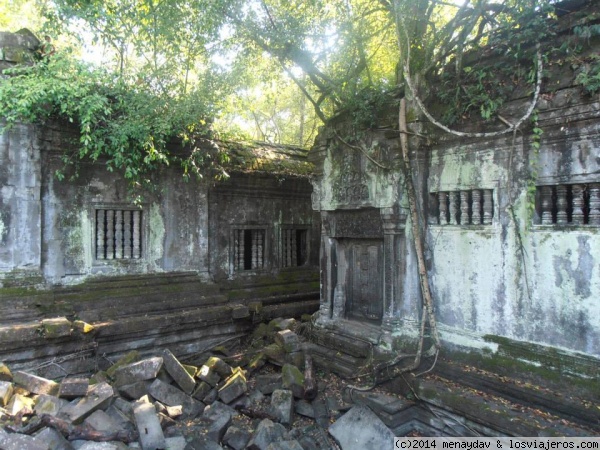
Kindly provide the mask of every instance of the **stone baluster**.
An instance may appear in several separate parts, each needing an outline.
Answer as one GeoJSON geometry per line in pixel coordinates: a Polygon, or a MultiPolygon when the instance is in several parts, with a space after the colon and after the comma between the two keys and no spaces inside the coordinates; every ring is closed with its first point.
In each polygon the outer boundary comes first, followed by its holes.
{"type": "Polygon", "coordinates": [[[114,234],[114,210],[106,210],[106,224],[107,222],[106,231],[106,259],[114,259],[114,251],[115,247],[114,242],[115,237],[114,234]]]}
{"type": "Polygon", "coordinates": [[[492,195],[493,191],[489,189],[485,189],[487,190],[483,190],[483,225],[489,225],[492,223],[493,213],[493,206],[492,195]]]}
{"type": "Polygon", "coordinates": [[[131,259],[132,255],[132,224],[131,211],[126,209],[123,213],[123,259],[131,259]]]}
{"type": "Polygon", "coordinates": [[[556,224],[568,224],[567,207],[568,206],[567,199],[567,185],[559,185],[556,187],[557,199],[557,217],[556,224]]]}
{"type": "Polygon", "coordinates": [[[105,210],[96,210],[96,259],[105,259],[105,210]]]}
{"type": "Polygon", "coordinates": [[[477,189],[474,190],[472,190],[472,212],[471,223],[475,225],[481,225],[481,191],[477,189]]]}
{"type": "Polygon", "coordinates": [[[132,256],[133,259],[137,259],[141,258],[141,211],[132,211],[133,219],[133,235],[132,239],[133,243],[132,256]]]}
{"type": "Polygon", "coordinates": [[[553,193],[552,190],[552,186],[541,186],[541,224],[545,225],[549,225],[553,224],[552,209],[552,197],[553,193]]]}
{"type": "Polygon", "coordinates": [[[448,192],[438,192],[439,214],[439,225],[448,225],[448,192]]]}
{"type": "Polygon", "coordinates": [[[123,259],[123,211],[118,209],[115,213],[115,259],[123,259]]]}
{"type": "Polygon", "coordinates": [[[589,218],[588,223],[591,225],[600,225],[600,184],[596,183],[590,185],[589,189],[590,193],[589,210],[589,218]]]}
{"type": "Polygon", "coordinates": [[[576,184],[572,186],[572,205],[573,209],[572,214],[572,223],[576,225],[582,225],[584,222],[584,190],[582,185],[576,184]]]}
{"type": "Polygon", "coordinates": [[[470,223],[469,216],[469,191],[460,191],[460,222],[462,225],[466,225],[470,223]]]}
{"type": "Polygon", "coordinates": [[[450,191],[449,194],[449,213],[450,217],[449,222],[452,225],[458,225],[457,215],[458,217],[459,195],[459,191],[450,191]]]}

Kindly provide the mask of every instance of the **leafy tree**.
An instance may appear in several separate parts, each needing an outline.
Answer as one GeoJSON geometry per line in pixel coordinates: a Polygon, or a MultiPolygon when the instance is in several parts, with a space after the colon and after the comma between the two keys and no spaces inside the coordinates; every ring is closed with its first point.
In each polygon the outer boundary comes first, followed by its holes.
{"type": "MultiPolygon", "coordinates": [[[[214,112],[210,86],[204,86],[204,90],[197,89],[182,96],[160,95],[144,85],[130,85],[104,71],[95,69],[74,60],[64,53],[58,52],[34,65],[4,71],[10,75],[0,85],[0,116],[4,118],[7,128],[18,122],[43,122],[49,120],[62,120],[73,123],[79,128],[80,136],[72,151],[67,151],[63,157],[65,163],[77,166],[78,161],[83,159],[104,160],[109,171],[120,169],[133,186],[143,185],[150,186],[152,173],[159,168],[174,163],[181,163],[185,174],[194,173],[199,176],[223,174],[222,164],[227,156],[212,147],[196,145],[200,139],[210,136],[210,120],[214,112]],[[189,148],[189,153],[183,157],[170,152],[171,142],[176,137],[189,148]]],[[[65,172],[59,171],[56,175],[61,179],[65,172]]]]}

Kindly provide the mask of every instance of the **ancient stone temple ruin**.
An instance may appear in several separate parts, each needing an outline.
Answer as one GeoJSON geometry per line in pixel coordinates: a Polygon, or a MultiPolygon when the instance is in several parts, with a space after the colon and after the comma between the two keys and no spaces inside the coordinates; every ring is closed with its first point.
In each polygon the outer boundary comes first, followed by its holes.
{"type": "MultiPolygon", "coordinates": [[[[402,170],[397,105],[388,105],[376,111],[377,126],[359,130],[348,115],[340,114],[324,126],[311,150],[259,143],[216,142],[232,154],[231,178],[213,185],[184,181],[173,168],[159,173],[156,191],[148,192],[140,204],[129,200],[126,182],[97,163],[82,164],[78,178],[60,183],[54,175],[64,149],[73,145],[74,131],[63,124],[18,126],[0,136],[0,358],[16,369],[39,367],[38,374],[51,378],[64,375],[51,362],[72,373],[90,372],[101,358],[114,360],[135,349],[145,356],[168,347],[178,358],[199,354],[231,339],[246,339],[254,325],[279,317],[304,316],[302,343],[295,341],[294,357],[306,352],[324,374],[331,372],[365,383],[379,382],[397,398],[352,388],[346,400],[367,405],[398,435],[415,430],[431,435],[547,433],[533,418],[520,428],[515,426],[512,402],[570,420],[596,433],[600,430],[600,413],[597,381],[600,363],[600,98],[579,83],[577,70],[567,64],[547,64],[536,106],[536,127],[544,131],[534,137],[528,121],[517,132],[489,137],[459,137],[439,130],[425,118],[407,88],[397,96],[407,98],[412,174],[425,235],[425,260],[442,347],[439,355],[425,350],[419,369],[405,374],[400,369],[414,360],[422,321],[423,307],[405,177],[402,170]],[[81,320],[95,326],[94,334],[81,333],[81,320]]],[[[502,121],[462,123],[464,130],[500,130],[517,121],[532,100],[531,89],[520,90],[499,109],[502,121]]],[[[598,6],[590,2],[576,2],[558,14],[557,48],[575,26],[597,25],[598,6]]],[[[31,36],[0,35],[0,39],[26,49],[37,45],[31,36]]],[[[586,42],[581,59],[597,55],[600,44],[596,35],[586,42]]],[[[274,362],[281,354],[262,358],[274,362]]],[[[2,52],[9,65],[11,52],[2,52]]]]}
{"type": "MultiPolygon", "coordinates": [[[[478,368],[503,375],[525,374],[550,380],[558,376],[576,385],[589,383],[584,397],[597,399],[591,380],[598,377],[600,350],[599,194],[600,190],[600,105],[597,91],[592,94],[579,84],[574,68],[548,62],[536,110],[541,136],[532,137],[531,125],[525,125],[520,132],[488,137],[462,137],[439,130],[423,115],[406,87],[409,110],[409,137],[414,180],[425,226],[425,256],[442,346],[435,372],[452,380],[471,379],[460,366],[475,361],[478,368]]],[[[422,306],[405,180],[399,164],[401,156],[397,106],[377,110],[377,126],[357,131],[350,114],[333,119],[321,132],[309,156],[315,165],[313,208],[321,213],[321,302],[315,329],[314,352],[320,363],[350,377],[367,361],[389,361],[396,367],[403,353],[408,358],[416,352],[422,306]]],[[[569,27],[594,23],[597,6],[590,4],[581,9],[560,9],[557,45],[570,36],[569,27]]],[[[498,112],[507,123],[515,123],[531,103],[531,95],[513,98],[498,112]]],[[[431,390],[412,387],[420,397],[465,411],[471,408],[431,390]]],[[[490,124],[465,123],[462,131],[497,131],[508,126],[500,120],[490,124]]],[[[598,51],[598,37],[587,42],[583,58],[598,51]]],[[[477,387],[486,381],[472,379],[468,384],[477,387]]]]}

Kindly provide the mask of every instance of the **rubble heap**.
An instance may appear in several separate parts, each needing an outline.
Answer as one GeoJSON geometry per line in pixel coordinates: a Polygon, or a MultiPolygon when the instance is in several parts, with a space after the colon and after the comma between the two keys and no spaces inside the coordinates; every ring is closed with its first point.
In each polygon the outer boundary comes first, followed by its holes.
{"type": "MultiPolygon", "coordinates": [[[[184,364],[167,349],[156,355],[142,358],[137,352],[129,353],[107,369],[90,377],[68,376],[57,382],[23,371],[12,371],[0,362],[0,448],[11,450],[123,449],[128,448],[184,450],[211,449],[288,449],[379,448],[392,442],[394,434],[368,407],[353,405],[343,400],[338,386],[330,386],[323,379],[317,384],[311,359],[304,351],[302,339],[292,330],[297,326],[294,319],[277,319],[257,327],[244,352],[232,354],[224,349],[197,358],[198,365],[184,364]]],[[[411,405],[406,401],[400,409],[411,405]]]]}

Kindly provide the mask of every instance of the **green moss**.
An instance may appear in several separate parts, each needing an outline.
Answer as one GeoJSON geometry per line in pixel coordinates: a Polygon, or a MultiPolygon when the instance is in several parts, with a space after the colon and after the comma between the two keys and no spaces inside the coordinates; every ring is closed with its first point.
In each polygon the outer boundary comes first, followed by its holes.
{"type": "Polygon", "coordinates": [[[107,369],[106,373],[109,377],[113,378],[117,369],[123,366],[134,363],[140,359],[140,355],[138,351],[135,350],[128,353],[122,357],[113,365],[107,369]]]}
{"type": "Polygon", "coordinates": [[[563,386],[566,382],[572,387],[586,391],[595,396],[600,396],[600,386],[596,381],[598,362],[594,358],[576,357],[560,353],[558,350],[534,344],[518,342],[504,337],[490,335],[485,337],[487,341],[499,344],[497,353],[485,352],[465,352],[443,349],[441,355],[451,361],[468,365],[503,376],[509,376],[513,378],[534,379],[537,384],[549,383],[563,386]],[[578,367],[578,372],[574,369],[578,367]]]}

